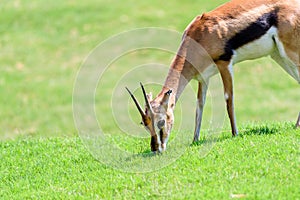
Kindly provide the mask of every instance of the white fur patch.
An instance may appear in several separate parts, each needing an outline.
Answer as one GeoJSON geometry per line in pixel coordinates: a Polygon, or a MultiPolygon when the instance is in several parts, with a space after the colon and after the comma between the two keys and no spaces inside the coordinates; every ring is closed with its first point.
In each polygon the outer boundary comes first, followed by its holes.
{"type": "Polygon", "coordinates": [[[226,92],[224,96],[226,101],[227,99],[228,101],[229,97],[228,92],[227,94],[226,92]]]}
{"type": "Polygon", "coordinates": [[[274,51],[275,47],[274,41],[273,39],[274,35],[277,35],[277,28],[273,27],[267,32],[267,33],[258,39],[243,46],[235,50],[235,53],[233,57],[233,64],[246,60],[250,60],[255,59],[269,55],[274,51]]]}

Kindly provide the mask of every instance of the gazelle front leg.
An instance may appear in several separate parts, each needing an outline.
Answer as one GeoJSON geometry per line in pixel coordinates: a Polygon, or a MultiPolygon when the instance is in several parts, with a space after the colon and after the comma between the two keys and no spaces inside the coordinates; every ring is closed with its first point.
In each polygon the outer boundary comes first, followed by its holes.
{"type": "Polygon", "coordinates": [[[208,85],[208,80],[207,82],[201,81],[199,81],[198,84],[197,102],[196,114],[195,123],[194,137],[193,142],[195,142],[199,141],[200,131],[202,119],[203,110],[206,98],[206,96],[208,85]]]}
{"type": "Polygon", "coordinates": [[[234,110],[233,91],[233,71],[231,62],[227,61],[219,61],[216,63],[221,75],[224,87],[224,94],[227,106],[227,110],[230,120],[232,132],[232,136],[236,136],[238,135],[238,131],[236,125],[235,115],[234,110]]]}

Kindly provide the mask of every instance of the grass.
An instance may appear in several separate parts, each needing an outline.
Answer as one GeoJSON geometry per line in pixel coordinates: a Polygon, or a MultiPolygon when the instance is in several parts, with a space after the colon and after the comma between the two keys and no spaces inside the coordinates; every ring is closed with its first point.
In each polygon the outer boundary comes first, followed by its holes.
{"type": "MultiPolygon", "coordinates": [[[[23,199],[27,198],[40,199],[79,199],[83,198],[94,199],[145,199],[154,199],[158,198],[171,199],[227,199],[241,194],[249,199],[299,199],[299,148],[300,132],[294,130],[290,124],[280,124],[266,125],[259,125],[246,127],[240,137],[232,139],[228,134],[224,134],[219,138],[214,147],[208,155],[203,158],[199,152],[201,145],[187,146],[186,152],[174,162],[162,169],[149,173],[131,173],[115,170],[97,161],[87,152],[80,139],[76,137],[55,138],[49,139],[28,138],[0,143],[1,163],[0,167],[1,177],[1,188],[0,195],[2,199],[23,199]]],[[[157,159],[161,160],[168,159],[165,154],[158,156],[139,157],[139,161],[149,163],[157,159]]],[[[133,151],[138,148],[145,150],[149,147],[142,144],[134,146],[128,144],[124,148],[133,151]]]]}
{"type": "MultiPolygon", "coordinates": [[[[113,62],[100,82],[96,91],[95,108],[98,120],[110,143],[138,156],[131,158],[132,164],[158,163],[162,167],[166,161],[171,163],[150,173],[128,173],[116,170],[95,160],[80,140],[73,120],[72,103],[72,92],[77,73],[84,60],[99,43],[113,35],[136,28],[147,27],[162,27],[182,32],[192,19],[199,14],[210,10],[226,1],[222,0],[205,1],[201,0],[195,1],[189,0],[182,3],[154,1],[148,2],[130,0],[126,1],[102,1],[90,0],[85,2],[69,0],[37,1],[2,1],[0,24],[0,111],[0,189],[0,199],[44,198],[49,199],[74,199],[78,198],[103,199],[115,198],[122,199],[164,198],[175,199],[199,198],[224,199],[246,195],[250,199],[299,199],[299,131],[292,128],[299,111],[299,85],[282,71],[280,67],[268,58],[244,62],[235,66],[235,107],[238,125],[241,133],[238,138],[231,139],[227,117],[224,126],[224,133],[212,138],[202,133],[202,141],[196,145],[190,145],[194,118],[194,96],[188,96],[191,110],[186,111],[187,118],[182,112],[184,104],[177,106],[175,126],[171,141],[180,140],[180,134],[187,134],[186,141],[170,144],[167,152],[159,156],[146,156],[149,152],[149,136],[140,128],[136,128],[139,119],[124,89],[124,99],[119,103],[131,109],[123,111],[127,128],[132,129],[132,135],[123,134],[112,111],[112,91],[116,91],[120,78],[137,66],[146,63],[158,63],[168,66],[174,56],[169,53],[149,49],[128,54],[113,62]],[[176,145],[183,145],[185,152],[179,152],[175,162],[169,162],[176,153],[176,145]],[[205,157],[202,151],[212,140],[214,145],[205,157]],[[178,132],[182,119],[189,121],[190,125],[178,132]],[[128,123],[128,111],[132,121],[128,123]]],[[[210,97],[204,115],[204,128],[208,127],[210,122],[210,97]]],[[[160,87],[156,85],[147,85],[146,89],[156,94],[160,87]]],[[[134,76],[129,82],[138,85],[142,76],[134,76]]],[[[162,83],[166,74],[162,73],[159,77],[148,76],[162,83]]],[[[191,86],[195,89],[196,83],[192,81],[191,86]]],[[[102,153],[99,149],[93,157],[102,153]]],[[[140,92],[135,93],[141,99],[140,92]]],[[[178,45],[181,41],[173,41],[178,45]]]]}

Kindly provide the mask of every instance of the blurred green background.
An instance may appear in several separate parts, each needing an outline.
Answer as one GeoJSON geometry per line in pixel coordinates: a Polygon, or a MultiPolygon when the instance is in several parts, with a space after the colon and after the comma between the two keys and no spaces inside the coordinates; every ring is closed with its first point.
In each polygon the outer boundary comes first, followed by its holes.
{"type": "MultiPolygon", "coordinates": [[[[99,43],[113,35],[136,28],[149,27],[161,27],[183,32],[185,28],[196,15],[209,11],[226,1],[223,0],[199,1],[189,0],[180,2],[176,1],[135,1],[131,0],[123,1],[98,1],[94,0],[84,1],[67,0],[63,1],[47,1],[11,0],[13,1],[1,1],[0,35],[0,139],[4,140],[26,135],[51,136],[68,136],[77,134],[73,121],[72,104],[72,95],[74,82],[81,64],[88,55],[99,43]]],[[[250,123],[276,121],[295,121],[299,111],[299,85],[268,57],[254,61],[244,62],[235,66],[235,101],[238,126],[250,123]]],[[[150,51],[140,54],[146,59],[163,63],[170,63],[172,59],[171,55],[162,56],[150,51]]],[[[100,94],[109,96],[115,82],[111,83],[112,88],[106,88],[107,94],[100,94]]],[[[130,64],[125,60],[124,62],[128,68],[130,71],[130,64]]],[[[102,107],[109,112],[110,108],[102,107]]],[[[181,41],[173,41],[179,45],[181,41]]],[[[195,120],[193,114],[190,120],[195,120]]],[[[158,91],[156,87],[154,94],[158,91]]],[[[136,80],[137,85],[140,80],[136,80]]]]}

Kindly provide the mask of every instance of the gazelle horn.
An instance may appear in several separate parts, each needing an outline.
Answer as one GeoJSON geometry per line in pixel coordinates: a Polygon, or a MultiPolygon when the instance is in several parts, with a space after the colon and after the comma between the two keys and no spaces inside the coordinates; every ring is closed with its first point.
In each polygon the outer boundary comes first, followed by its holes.
{"type": "Polygon", "coordinates": [[[137,100],[128,88],[126,86],[126,89],[130,95],[134,102],[142,117],[144,118],[145,116],[145,114],[143,110],[137,100]]]}
{"type": "Polygon", "coordinates": [[[150,111],[151,115],[153,114],[153,111],[150,103],[147,97],[147,95],[144,88],[142,83],[140,83],[143,93],[146,104],[147,109],[150,111]]]}

